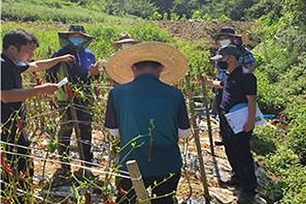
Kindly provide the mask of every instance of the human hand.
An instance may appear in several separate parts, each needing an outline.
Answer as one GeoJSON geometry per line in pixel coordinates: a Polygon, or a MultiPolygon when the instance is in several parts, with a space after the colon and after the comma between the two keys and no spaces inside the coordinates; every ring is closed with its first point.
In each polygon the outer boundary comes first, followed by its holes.
{"type": "Polygon", "coordinates": [[[49,83],[44,83],[46,84],[39,85],[34,87],[34,89],[38,91],[38,93],[43,94],[49,95],[54,93],[58,88],[57,84],[49,83]]]}
{"type": "Polygon", "coordinates": [[[212,85],[213,81],[213,80],[208,79],[208,77],[204,75],[201,75],[199,78],[199,84],[207,83],[211,85],[212,85]]]}
{"type": "Polygon", "coordinates": [[[244,124],[243,129],[244,132],[248,132],[254,129],[255,126],[254,121],[252,121],[248,119],[246,123],[244,124]]]}
{"type": "Polygon", "coordinates": [[[89,74],[92,75],[98,75],[99,73],[99,67],[95,64],[96,65],[91,65],[91,66],[88,70],[89,74]]]}
{"type": "Polygon", "coordinates": [[[88,70],[90,74],[94,75],[98,75],[99,73],[100,68],[104,68],[104,67],[106,63],[106,62],[105,60],[102,60],[98,61],[93,65],[88,69],[90,70],[88,70]]]}
{"type": "Polygon", "coordinates": [[[96,65],[100,68],[105,68],[105,66],[107,62],[106,60],[100,60],[95,63],[95,65],[96,65]]]}
{"type": "Polygon", "coordinates": [[[76,60],[74,56],[70,54],[67,54],[62,56],[61,55],[60,60],[63,62],[67,62],[69,64],[73,64],[75,61],[76,60]]]}

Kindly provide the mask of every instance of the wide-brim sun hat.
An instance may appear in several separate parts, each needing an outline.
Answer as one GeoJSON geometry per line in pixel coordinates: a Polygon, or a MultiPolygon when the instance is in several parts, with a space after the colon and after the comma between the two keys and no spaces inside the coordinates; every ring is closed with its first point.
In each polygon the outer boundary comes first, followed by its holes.
{"type": "Polygon", "coordinates": [[[71,34],[78,34],[82,35],[85,41],[84,42],[82,45],[83,48],[86,48],[91,42],[95,38],[86,33],[85,28],[81,25],[70,25],[68,31],[66,31],[58,32],[59,39],[61,47],[62,46],[66,46],[70,44],[69,40],[67,39],[69,38],[71,34]]]}
{"type": "Polygon", "coordinates": [[[214,40],[218,40],[220,36],[238,37],[242,37],[242,35],[237,33],[236,32],[232,27],[222,27],[219,32],[214,35],[213,38],[214,40]]]}
{"type": "Polygon", "coordinates": [[[126,44],[128,43],[133,45],[138,43],[140,42],[136,40],[132,38],[131,38],[130,34],[127,32],[122,32],[121,34],[120,32],[119,39],[113,43],[112,44],[113,48],[118,49],[119,49],[122,44],[126,44]]]}
{"type": "Polygon", "coordinates": [[[86,38],[90,39],[94,38],[93,37],[86,33],[85,28],[81,25],[70,25],[68,31],[66,31],[58,32],[59,37],[62,38],[66,38],[71,34],[79,34],[86,38]]]}
{"type": "Polygon", "coordinates": [[[140,43],[119,51],[109,58],[105,66],[106,71],[108,76],[118,83],[122,84],[130,82],[135,78],[132,71],[132,67],[135,63],[145,61],[153,61],[158,62],[164,66],[164,68],[160,76],[160,80],[168,84],[171,84],[183,77],[187,69],[188,64],[187,60],[181,52],[168,44],[160,42],[147,42],[143,43],[140,43]]]}

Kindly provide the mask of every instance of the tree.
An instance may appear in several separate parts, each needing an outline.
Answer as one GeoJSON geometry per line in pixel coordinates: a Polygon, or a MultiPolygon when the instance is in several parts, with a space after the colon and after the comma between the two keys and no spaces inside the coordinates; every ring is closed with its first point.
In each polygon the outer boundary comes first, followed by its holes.
{"type": "Polygon", "coordinates": [[[197,1],[199,0],[175,0],[174,3],[173,7],[172,12],[174,12],[180,17],[181,17],[185,14],[187,18],[191,18],[193,13],[193,12],[201,7],[201,4],[197,1]]]}
{"type": "Polygon", "coordinates": [[[127,14],[134,15],[143,18],[148,18],[152,16],[155,11],[157,11],[157,8],[154,3],[152,3],[148,0],[136,0],[138,1],[132,0],[126,0],[124,4],[124,9],[127,14]]]}
{"type": "Polygon", "coordinates": [[[234,0],[236,1],[232,1],[226,2],[228,4],[224,5],[225,7],[225,11],[226,12],[222,13],[228,16],[233,20],[240,20],[244,19],[245,14],[247,10],[248,9],[254,5],[255,1],[256,0],[234,0]]]}
{"type": "Polygon", "coordinates": [[[168,15],[169,15],[173,7],[174,0],[151,0],[151,2],[153,2],[157,7],[160,13],[168,13],[168,15]]]}

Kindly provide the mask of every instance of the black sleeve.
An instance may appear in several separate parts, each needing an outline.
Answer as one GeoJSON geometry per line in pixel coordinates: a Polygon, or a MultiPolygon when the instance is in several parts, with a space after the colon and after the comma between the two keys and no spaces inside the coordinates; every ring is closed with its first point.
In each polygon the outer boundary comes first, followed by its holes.
{"type": "Polygon", "coordinates": [[[14,88],[15,83],[14,79],[16,78],[11,74],[12,72],[13,71],[9,70],[9,67],[5,67],[4,63],[1,62],[1,90],[8,90],[12,89],[13,86],[14,88]]]}
{"type": "Polygon", "coordinates": [[[188,117],[186,105],[184,97],[182,93],[181,92],[180,107],[178,115],[178,124],[179,128],[184,130],[185,129],[189,129],[190,127],[189,119],[188,117]]]}
{"type": "Polygon", "coordinates": [[[252,74],[246,74],[244,78],[243,88],[244,90],[245,95],[257,95],[257,81],[256,77],[252,74]]]}
{"type": "Polygon", "coordinates": [[[21,73],[27,70],[30,66],[31,65],[24,65],[22,66],[18,66],[18,72],[21,73]]]}
{"type": "Polygon", "coordinates": [[[118,127],[116,112],[115,107],[114,100],[113,91],[112,89],[109,93],[107,104],[105,119],[105,121],[104,125],[106,128],[113,129],[117,129],[118,127]]]}

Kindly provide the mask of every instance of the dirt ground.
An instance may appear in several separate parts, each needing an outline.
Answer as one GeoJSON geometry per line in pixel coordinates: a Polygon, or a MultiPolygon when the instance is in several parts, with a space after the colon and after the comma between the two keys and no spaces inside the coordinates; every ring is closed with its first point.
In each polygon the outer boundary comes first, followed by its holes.
{"type": "Polygon", "coordinates": [[[182,20],[180,21],[156,21],[155,24],[160,27],[168,31],[171,37],[181,38],[192,41],[197,41],[199,40],[207,42],[213,49],[214,45],[215,47],[213,39],[214,34],[218,32],[221,27],[233,27],[238,33],[243,35],[245,44],[246,45],[251,48],[255,47],[258,43],[258,40],[255,35],[250,32],[252,26],[256,26],[253,22],[235,21],[226,21],[226,22],[214,20],[209,21],[201,20],[202,21],[194,20],[182,20]]]}
{"type": "MultiPolygon", "coordinates": [[[[223,147],[214,147],[215,156],[212,156],[210,151],[209,140],[207,133],[206,121],[202,120],[199,124],[201,129],[200,136],[203,157],[209,190],[209,193],[212,199],[210,203],[216,203],[225,204],[236,203],[235,190],[236,189],[220,187],[219,182],[220,179],[225,180],[229,178],[231,169],[225,155],[223,147]]],[[[197,159],[197,152],[194,138],[191,133],[188,142],[184,141],[180,141],[180,146],[184,163],[182,174],[179,185],[177,194],[181,204],[182,203],[205,203],[204,194],[199,165],[197,159]]],[[[94,131],[93,138],[93,144],[94,162],[101,166],[92,168],[101,171],[109,171],[108,160],[108,146],[104,141],[104,136],[98,131],[94,131]]],[[[45,178],[50,179],[54,172],[59,167],[58,160],[59,162],[57,152],[49,155],[48,157],[51,161],[46,162],[46,167],[45,178]]],[[[42,172],[44,163],[40,161],[35,160],[35,181],[37,190],[36,191],[39,195],[40,189],[39,182],[41,182],[43,172],[42,172]]],[[[33,154],[38,157],[46,157],[45,153],[48,147],[48,142],[46,138],[37,146],[33,150],[33,154]]],[[[212,119],[213,134],[214,140],[219,140],[218,131],[218,124],[216,120],[212,119]]],[[[70,154],[72,158],[79,158],[78,153],[76,148],[76,144],[74,144],[70,154]]],[[[101,180],[105,179],[105,174],[96,172],[92,172],[96,175],[98,175],[101,180]]],[[[73,170],[77,170],[79,168],[74,166],[73,170]]]]}

